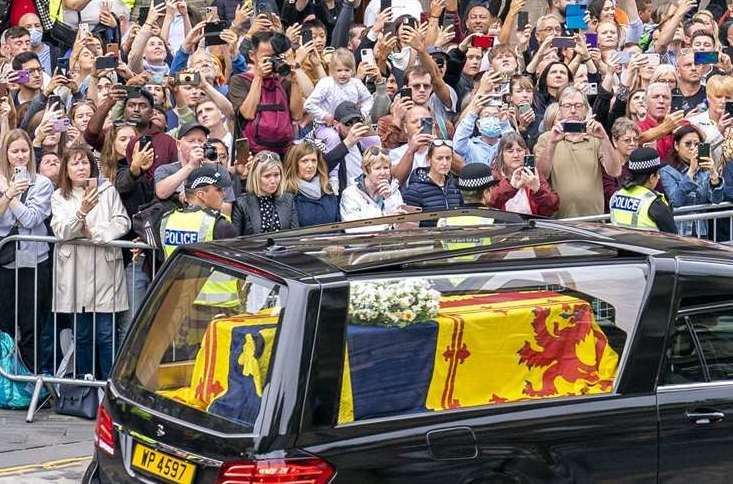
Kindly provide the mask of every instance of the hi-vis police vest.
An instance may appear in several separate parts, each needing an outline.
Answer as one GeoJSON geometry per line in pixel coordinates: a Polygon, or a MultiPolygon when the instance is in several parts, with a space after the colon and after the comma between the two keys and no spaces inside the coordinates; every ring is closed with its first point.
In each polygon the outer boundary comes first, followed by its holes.
{"type": "MultiPolygon", "coordinates": [[[[214,228],[218,217],[207,210],[201,209],[178,209],[164,215],[161,222],[160,235],[165,259],[169,257],[175,250],[179,246],[214,240],[214,228]]],[[[236,307],[240,305],[238,286],[238,279],[221,272],[215,270],[208,278],[201,289],[194,303],[200,305],[219,307],[236,307]]]]}
{"type": "Polygon", "coordinates": [[[614,225],[642,230],[655,231],[659,230],[656,224],[649,216],[649,209],[654,201],[659,197],[665,203],[667,201],[656,192],[640,185],[636,185],[630,188],[623,188],[615,193],[611,198],[609,205],[610,209],[611,221],[614,225]]]}
{"type": "MultiPolygon", "coordinates": [[[[52,22],[64,22],[64,13],[63,0],[49,0],[49,12],[52,22]]],[[[131,12],[135,5],[135,0],[122,0],[122,2],[131,12]]]]}

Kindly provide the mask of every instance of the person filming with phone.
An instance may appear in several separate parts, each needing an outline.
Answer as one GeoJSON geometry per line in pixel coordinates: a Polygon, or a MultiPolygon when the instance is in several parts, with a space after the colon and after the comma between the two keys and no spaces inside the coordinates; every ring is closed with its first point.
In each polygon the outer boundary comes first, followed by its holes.
{"type": "MultiPolygon", "coordinates": [[[[16,318],[19,332],[18,337],[20,354],[24,362],[33,370],[34,358],[34,307],[40,331],[50,311],[51,269],[48,244],[20,241],[14,253],[7,253],[7,249],[0,251],[0,285],[3,289],[0,298],[0,331],[15,336],[16,318]]],[[[13,235],[25,236],[29,235],[48,236],[45,220],[51,213],[51,197],[53,193],[53,185],[49,179],[36,173],[36,163],[29,136],[23,130],[17,129],[9,132],[5,137],[0,153],[0,236],[5,237],[13,235]]],[[[16,242],[9,242],[8,246],[16,247],[16,242]]]]}
{"type": "Polygon", "coordinates": [[[589,104],[585,95],[571,84],[560,90],[558,97],[559,105],[558,121],[547,135],[547,145],[538,152],[537,168],[540,175],[549,179],[552,188],[561,198],[557,216],[561,218],[604,214],[604,199],[602,179],[604,170],[609,176],[619,176],[622,170],[621,161],[618,157],[609,138],[602,125],[591,117],[589,104]]]}

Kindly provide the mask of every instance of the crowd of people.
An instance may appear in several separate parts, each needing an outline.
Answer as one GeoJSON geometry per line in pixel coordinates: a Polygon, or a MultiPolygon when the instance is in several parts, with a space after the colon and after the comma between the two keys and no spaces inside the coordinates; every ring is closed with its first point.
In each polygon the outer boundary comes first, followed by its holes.
{"type": "MultiPolygon", "coordinates": [[[[530,23],[525,0],[482,1],[432,0],[293,0],[198,0],[4,0],[0,9],[0,137],[0,235],[52,235],[62,241],[85,237],[98,242],[138,239],[134,221],[152,222],[164,254],[183,243],[417,211],[482,206],[559,218],[611,213],[622,224],[709,237],[707,223],[688,221],[676,227],[666,208],[733,200],[733,62],[733,1],[713,0],[705,11],[693,0],[674,0],[656,6],[649,0],[592,0],[588,3],[548,0],[545,14],[530,23]]],[[[1,330],[13,334],[17,318],[21,356],[38,371],[54,371],[49,351],[56,336],[46,331],[52,320],[72,321],[77,330],[77,372],[107,377],[114,351],[150,282],[150,257],[118,249],[22,241],[14,253],[0,252],[1,330]],[[99,361],[91,361],[93,340],[99,361]]]]}

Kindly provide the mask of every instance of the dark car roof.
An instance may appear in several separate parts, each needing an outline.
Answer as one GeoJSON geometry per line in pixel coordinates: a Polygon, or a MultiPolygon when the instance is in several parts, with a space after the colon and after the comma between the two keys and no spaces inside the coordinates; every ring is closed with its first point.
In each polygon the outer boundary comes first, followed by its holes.
{"type": "Polygon", "coordinates": [[[234,260],[259,259],[275,267],[285,268],[302,276],[319,277],[336,273],[360,273],[377,270],[402,269],[418,266],[423,267],[482,262],[509,263],[529,259],[570,258],[603,258],[665,256],[680,256],[733,261],[733,248],[687,237],[624,229],[596,223],[556,221],[485,209],[460,209],[456,210],[386,217],[364,221],[349,222],[205,243],[195,247],[234,260]],[[448,219],[457,225],[438,227],[424,227],[389,231],[377,230],[361,233],[344,233],[344,229],[363,228],[391,223],[414,221],[448,219]],[[482,225],[468,224],[458,217],[480,217],[487,220],[482,225]]]}

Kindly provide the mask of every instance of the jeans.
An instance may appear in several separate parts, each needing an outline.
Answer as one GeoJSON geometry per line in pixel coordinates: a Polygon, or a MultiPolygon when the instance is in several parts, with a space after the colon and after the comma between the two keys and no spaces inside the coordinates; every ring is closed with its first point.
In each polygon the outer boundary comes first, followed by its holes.
{"type": "Polygon", "coordinates": [[[18,286],[16,291],[15,269],[8,269],[0,267],[0,330],[15,338],[16,330],[16,293],[17,295],[17,324],[20,355],[28,368],[34,373],[40,369],[43,357],[40,339],[50,312],[51,298],[51,262],[47,260],[39,263],[35,268],[18,268],[18,286]]]}
{"type": "Polygon", "coordinates": [[[126,268],[126,280],[129,305],[129,310],[123,313],[122,317],[118,320],[117,337],[115,342],[116,350],[120,347],[129,329],[135,314],[141,305],[149,287],[151,282],[148,273],[143,269],[144,263],[144,258],[140,257],[135,261],[131,261],[126,268]]]}
{"type": "MultiPolygon", "coordinates": [[[[93,367],[95,363],[93,359],[96,354],[96,376],[104,380],[108,379],[113,363],[113,333],[114,329],[113,318],[114,313],[77,313],[75,327],[75,352],[76,374],[79,379],[88,374],[95,374],[93,367]],[[93,332],[96,324],[96,333],[93,332]]],[[[71,315],[73,328],[75,315],[71,315]]]]}

